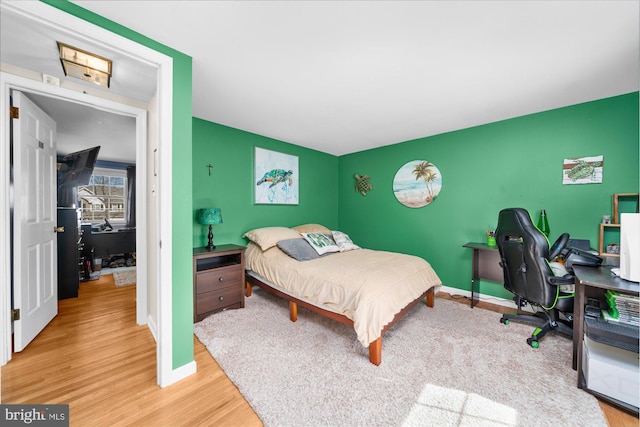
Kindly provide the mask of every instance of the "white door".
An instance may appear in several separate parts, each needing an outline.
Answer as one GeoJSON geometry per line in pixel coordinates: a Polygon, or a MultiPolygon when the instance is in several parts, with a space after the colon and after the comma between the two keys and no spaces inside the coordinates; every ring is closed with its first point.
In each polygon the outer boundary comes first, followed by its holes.
{"type": "Polygon", "coordinates": [[[12,119],[13,131],[13,148],[14,202],[13,225],[14,234],[13,247],[13,308],[19,309],[20,317],[14,323],[14,348],[16,352],[22,351],[49,322],[56,316],[58,307],[57,274],[57,242],[55,230],[57,220],[56,202],[56,158],[55,143],[56,123],[22,93],[13,90],[12,95],[12,105],[19,108],[19,118],[12,119]]]}

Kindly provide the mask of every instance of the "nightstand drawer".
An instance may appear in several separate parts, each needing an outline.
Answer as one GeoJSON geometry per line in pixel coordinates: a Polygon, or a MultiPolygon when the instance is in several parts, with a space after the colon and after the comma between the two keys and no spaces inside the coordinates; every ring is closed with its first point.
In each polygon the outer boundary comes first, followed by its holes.
{"type": "Polygon", "coordinates": [[[244,308],[244,255],[245,247],[229,244],[227,245],[219,245],[213,249],[205,248],[193,248],[193,266],[194,322],[198,322],[212,313],[228,309],[244,308]]]}
{"type": "Polygon", "coordinates": [[[199,273],[196,277],[196,294],[200,294],[235,285],[241,288],[242,286],[242,269],[240,265],[236,266],[232,266],[219,268],[199,273]]]}
{"type": "Polygon", "coordinates": [[[237,286],[220,289],[219,291],[205,293],[199,295],[196,304],[196,309],[198,314],[209,312],[236,305],[235,309],[240,307],[243,299],[243,289],[237,286]]]}

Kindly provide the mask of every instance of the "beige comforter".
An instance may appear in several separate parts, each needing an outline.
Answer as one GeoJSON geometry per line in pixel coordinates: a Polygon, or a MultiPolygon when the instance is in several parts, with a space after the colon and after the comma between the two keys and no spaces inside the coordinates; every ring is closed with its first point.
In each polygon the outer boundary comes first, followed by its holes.
{"type": "Polygon", "coordinates": [[[280,287],[290,294],[313,304],[344,315],[353,321],[357,336],[362,345],[367,346],[381,336],[382,328],[393,320],[394,316],[407,305],[433,286],[440,286],[442,282],[427,261],[416,256],[389,252],[360,249],[333,254],[309,261],[298,261],[288,256],[277,247],[273,247],[263,252],[258,246],[250,241],[245,256],[245,267],[280,287]]]}

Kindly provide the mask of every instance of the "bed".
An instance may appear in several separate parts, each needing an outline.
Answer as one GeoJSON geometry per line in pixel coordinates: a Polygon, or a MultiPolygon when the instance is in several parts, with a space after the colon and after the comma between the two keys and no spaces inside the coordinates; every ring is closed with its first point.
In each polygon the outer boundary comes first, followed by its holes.
{"type": "Polygon", "coordinates": [[[353,327],[361,344],[369,349],[369,361],[378,366],[382,358],[382,335],[423,299],[428,307],[433,307],[435,289],[441,285],[441,281],[429,263],[420,257],[392,252],[370,250],[361,248],[352,242],[345,234],[314,223],[292,228],[280,227],[263,227],[244,233],[249,240],[245,254],[246,282],[246,296],[252,296],[252,286],[258,286],[289,301],[290,320],[297,321],[298,305],[327,317],[353,327]]]}

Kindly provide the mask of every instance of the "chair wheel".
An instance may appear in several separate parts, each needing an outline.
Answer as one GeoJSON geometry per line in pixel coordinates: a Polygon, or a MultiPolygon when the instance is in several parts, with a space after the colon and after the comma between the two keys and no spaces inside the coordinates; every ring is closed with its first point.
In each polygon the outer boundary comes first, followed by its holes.
{"type": "Polygon", "coordinates": [[[506,325],[510,324],[509,323],[509,319],[501,318],[500,317],[500,322],[506,325]]]}
{"type": "Polygon", "coordinates": [[[527,340],[527,344],[528,344],[533,348],[539,348],[539,344],[537,340],[535,340],[532,338],[528,338],[527,340]]]}

